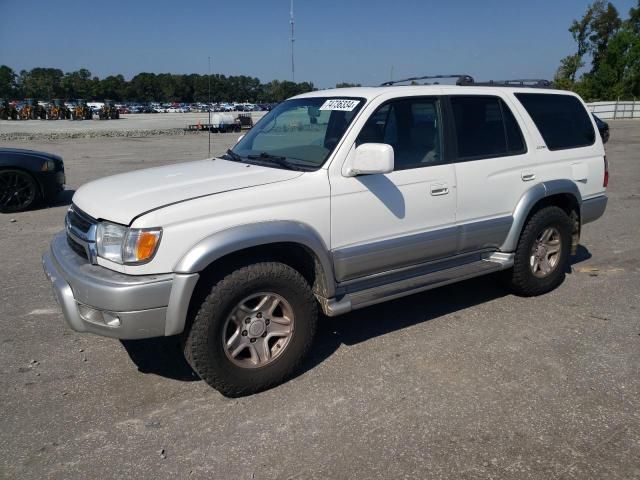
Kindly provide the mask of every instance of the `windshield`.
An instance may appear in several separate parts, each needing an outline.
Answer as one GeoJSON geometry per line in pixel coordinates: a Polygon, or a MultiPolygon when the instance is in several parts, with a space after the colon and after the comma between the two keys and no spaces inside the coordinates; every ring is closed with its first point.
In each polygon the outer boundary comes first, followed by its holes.
{"type": "Polygon", "coordinates": [[[257,162],[284,168],[307,170],[314,170],[321,167],[340,140],[351,122],[365,102],[363,98],[331,97],[312,97],[288,100],[278,105],[261,119],[231,151],[228,158],[239,161],[257,162]]]}

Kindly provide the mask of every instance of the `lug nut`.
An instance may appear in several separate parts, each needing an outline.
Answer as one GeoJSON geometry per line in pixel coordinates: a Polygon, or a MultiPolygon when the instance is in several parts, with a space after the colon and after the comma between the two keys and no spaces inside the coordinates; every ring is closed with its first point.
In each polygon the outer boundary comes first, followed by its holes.
{"type": "Polygon", "coordinates": [[[258,318],[262,318],[262,313],[260,312],[258,312],[256,316],[258,318]]]}
{"type": "Polygon", "coordinates": [[[245,330],[243,330],[241,334],[243,335],[241,336],[247,336],[248,332],[245,330]]]}
{"type": "Polygon", "coordinates": [[[266,330],[264,333],[263,331],[262,337],[266,337],[267,333],[266,330]]]}
{"type": "Polygon", "coordinates": [[[255,343],[256,342],[256,338],[251,338],[250,341],[251,343],[255,343]]]}
{"type": "Polygon", "coordinates": [[[245,317],[245,323],[248,324],[252,321],[251,320],[248,316],[246,319],[245,317]]]}
{"type": "Polygon", "coordinates": [[[270,320],[268,319],[266,319],[265,322],[266,325],[269,325],[270,324],[270,320]]]}

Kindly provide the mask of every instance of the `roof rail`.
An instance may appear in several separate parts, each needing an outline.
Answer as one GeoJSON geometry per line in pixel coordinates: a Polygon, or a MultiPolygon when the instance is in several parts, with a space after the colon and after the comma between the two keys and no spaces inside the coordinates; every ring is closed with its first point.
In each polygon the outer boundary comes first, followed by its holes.
{"type": "Polygon", "coordinates": [[[438,75],[426,76],[412,77],[404,79],[385,82],[379,86],[391,86],[400,83],[422,80],[431,79],[438,79],[455,78],[457,79],[456,84],[459,85],[469,85],[474,84],[474,80],[471,76],[464,74],[453,74],[449,75],[438,75]]]}
{"type": "Polygon", "coordinates": [[[462,81],[457,82],[457,85],[468,86],[499,86],[506,87],[510,86],[515,87],[546,88],[552,88],[553,86],[551,81],[544,79],[525,79],[503,80],[492,80],[481,82],[475,82],[472,78],[469,83],[465,79],[461,79],[462,81]]]}

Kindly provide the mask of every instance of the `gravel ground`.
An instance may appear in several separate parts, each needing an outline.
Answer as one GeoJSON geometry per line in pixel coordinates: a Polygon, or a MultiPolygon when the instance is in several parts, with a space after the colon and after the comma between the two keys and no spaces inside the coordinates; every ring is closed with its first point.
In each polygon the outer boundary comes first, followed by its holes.
{"type": "MultiPolygon", "coordinates": [[[[72,138],[116,137],[136,137],[166,135],[185,135],[184,129],[190,124],[208,124],[208,113],[161,113],[159,114],[135,114],[123,115],[117,120],[85,120],[81,121],[61,120],[48,121],[44,120],[30,120],[20,121],[0,120],[0,141],[4,142],[15,141],[27,141],[72,138]]],[[[254,123],[263,116],[266,112],[251,112],[254,123]]],[[[238,116],[238,112],[232,112],[231,115],[238,116]]]]}
{"type": "MultiPolygon", "coordinates": [[[[490,277],[472,280],[323,321],[311,357],[298,377],[270,391],[239,399],[226,399],[193,376],[171,339],[125,342],[75,333],[66,327],[40,266],[40,257],[53,234],[61,229],[70,194],[63,195],[56,207],[0,217],[0,406],[0,477],[10,479],[164,478],[241,479],[302,478],[383,478],[640,479],[640,226],[639,122],[612,122],[612,139],[607,147],[611,168],[610,204],[604,218],[584,229],[580,251],[564,284],[553,293],[525,300],[506,293],[490,277]]],[[[103,175],[207,156],[207,134],[197,135],[12,142],[8,145],[53,151],[65,157],[70,190],[103,175]]],[[[214,135],[214,151],[222,151],[234,142],[237,135],[214,135]]]]}

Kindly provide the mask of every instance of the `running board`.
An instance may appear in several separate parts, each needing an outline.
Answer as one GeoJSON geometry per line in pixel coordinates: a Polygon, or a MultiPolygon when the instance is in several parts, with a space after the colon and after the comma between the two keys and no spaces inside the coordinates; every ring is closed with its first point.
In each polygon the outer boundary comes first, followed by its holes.
{"type": "Polygon", "coordinates": [[[334,317],[358,309],[397,298],[425,291],[449,284],[479,276],[509,268],[513,265],[513,254],[497,252],[485,256],[486,258],[425,274],[403,279],[395,282],[345,294],[339,299],[328,299],[319,297],[322,309],[327,316],[334,317]]]}

